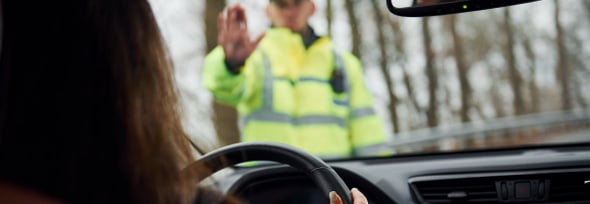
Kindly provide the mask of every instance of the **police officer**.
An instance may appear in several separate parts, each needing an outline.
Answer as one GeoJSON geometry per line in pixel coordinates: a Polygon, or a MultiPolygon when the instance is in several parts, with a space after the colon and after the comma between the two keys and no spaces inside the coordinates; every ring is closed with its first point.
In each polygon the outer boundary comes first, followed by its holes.
{"type": "Polygon", "coordinates": [[[249,35],[246,16],[243,8],[238,5],[229,7],[226,15],[220,13],[218,21],[218,46],[206,56],[203,73],[204,84],[213,94],[216,101],[236,107],[241,117],[242,141],[267,141],[289,144],[303,149],[324,158],[373,155],[379,152],[385,140],[384,130],[381,121],[374,113],[372,98],[365,85],[363,74],[359,60],[349,53],[335,51],[331,39],[326,36],[318,36],[308,24],[308,20],[316,10],[315,4],[310,0],[271,0],[265,11],[273,26],[264,33],[252,40],[249,35]]]}

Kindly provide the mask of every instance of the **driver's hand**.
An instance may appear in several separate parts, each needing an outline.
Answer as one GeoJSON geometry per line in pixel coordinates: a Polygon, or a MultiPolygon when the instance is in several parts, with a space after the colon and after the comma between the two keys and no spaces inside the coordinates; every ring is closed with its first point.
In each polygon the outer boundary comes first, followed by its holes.
{"type": "MultiPolygon", "coordinates": [[[[353,200],[353,204],[368,204],[368,200],[367,199],[358,189],[354,188],[351,191],[352,198],[353,200]]],[[[337,194],[336,192],[332,191],[329,195],[330,200],[330,204],[341,204],[343,203],[341,199],[337,194]]]]}

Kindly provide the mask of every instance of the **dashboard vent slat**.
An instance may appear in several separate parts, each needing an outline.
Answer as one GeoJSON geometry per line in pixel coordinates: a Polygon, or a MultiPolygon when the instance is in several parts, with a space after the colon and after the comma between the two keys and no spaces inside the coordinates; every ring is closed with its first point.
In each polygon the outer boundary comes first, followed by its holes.
{"type": "Polygon", "coordinates": [[[471,195],[492,195],[496,196],[498,194],[494,191],[492,192],[475,192],[469,194],[471,195]]]}
{"type": "Polygon", "coordinates": [[[478,202],[482,203],[480,202],[489,203],[494,203],[498,201],[498,199],[471,199],[467,201],[470,202],[478,202]]]}
{"type": "Polygon", "coordinates": [[[414,186],[417,191],[418,195],[424,203],[467,203],[465,202],[474,203],[498,203],[498,198],[494,181],[483,179],[456,179],[454,180],[433,181],[419,182],[414,183],[414,186]]]}

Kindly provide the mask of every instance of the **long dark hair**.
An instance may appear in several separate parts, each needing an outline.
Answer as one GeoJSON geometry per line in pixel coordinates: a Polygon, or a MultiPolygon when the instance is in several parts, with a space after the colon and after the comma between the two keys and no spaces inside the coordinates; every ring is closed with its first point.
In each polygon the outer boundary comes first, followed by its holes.
{"type": "Polygon", "coordinates": [[[180,170],[193,160],[189,143],[182,129],[178,113],[177,93],[174,85],[172,67],[151,9],[147,0],[77,0],[55,1],[37,0],[33,1],[4,1],[4,32],[0,73],[0,180],[31,189],[66,202],[83,203],[181,203],[190,201],[195,191],[196,174],[180,174],[180,170]]]}

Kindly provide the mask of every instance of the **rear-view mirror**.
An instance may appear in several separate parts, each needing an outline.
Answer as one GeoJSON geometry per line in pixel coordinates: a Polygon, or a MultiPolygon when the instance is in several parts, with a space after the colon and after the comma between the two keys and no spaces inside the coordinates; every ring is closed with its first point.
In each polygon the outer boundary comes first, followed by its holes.
{"type": "Polygon", "coordinates": [[[412,17],[433,16],[450,14],[466,12],[489,9],[531,2],[539,0],[385,0],[389,11],[393,14],[400,16],[412,17]]]}

